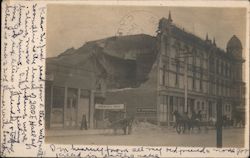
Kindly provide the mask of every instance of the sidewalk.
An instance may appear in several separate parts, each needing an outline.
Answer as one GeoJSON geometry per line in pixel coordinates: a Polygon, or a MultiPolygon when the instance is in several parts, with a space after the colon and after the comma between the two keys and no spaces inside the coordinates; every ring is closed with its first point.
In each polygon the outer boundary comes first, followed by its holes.
{"type": "MultiPolygon", "coordinates": [[[[113,130],[111,129],[90,129],[86,130],[74,129],[51,129],[45,131],[45,135],[50,137],[69,136],[75,136],[92,135],[102,135],[113,134],[113,130]]],[[[175,128],[171,127],[167,128],[161,127],[158,129],[152,129],[148,128],[136,129],[134,127],[133,132],[135,134],[137,134],[142,132],[145,133],[159,132],[160,133],[176,133],[176,132],[175,128]]],[[[224,131],[232,129],[242,129],[240,128],[234,128],[231,127],[227,128],[223,128],[223,132],[224,131]]],[[[217,130],[213,127],[208,127],[207,131],[214,131],[217,130]]],[[[202,131],[200,132],[204,132],[205,130],[202,126],[202,131]]],[[[197,130],[196,128],[195,130],[197,130]]]]}
{"type": "Polygon", "coordinates": [[[113,130],[111,129],[90,129],[86,130],[74,129],[49,129],[51,130],[46,130],[45,133],[46,136],[56,137],[57,136],[73,136],[90,135],[95,135],[108,134],[113,132],[113,130]]]}

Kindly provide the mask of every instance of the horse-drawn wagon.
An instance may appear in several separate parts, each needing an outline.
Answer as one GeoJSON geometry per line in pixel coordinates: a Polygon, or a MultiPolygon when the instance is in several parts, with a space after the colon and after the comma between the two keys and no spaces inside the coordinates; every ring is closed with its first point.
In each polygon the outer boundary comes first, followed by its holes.
{"type": "Polygon", "coordinates": [[[197,131],[201,131],[201,127],[204,127],[206,131],[207,130],[210,122],[208,121],[202,121],[201,119],[200,112],[197,114],[196,115],[193,111],[191,118],[188,117],[187,113],[185,113],[182,115],[176,111],[172,114],[174,114],[176,121],[174,127],[175,128],[177,133],[179,134],[181,133],[185,133],[187,129],[189,131],[190,131],[194,129],[195,127],[199,130],[197,131]]]}
{"type": "Polygon", "coordinates": [[[131,134],[132,130],[132,125],[134,120],[133,117],[128,117],[130,118],[125,118],[111,122],[110,126],[109,126],[112,130],[113,128],[113,130],[116,135],[117,131],[117,130],[121,129],[123,131],[124,135],[131,134]]]}

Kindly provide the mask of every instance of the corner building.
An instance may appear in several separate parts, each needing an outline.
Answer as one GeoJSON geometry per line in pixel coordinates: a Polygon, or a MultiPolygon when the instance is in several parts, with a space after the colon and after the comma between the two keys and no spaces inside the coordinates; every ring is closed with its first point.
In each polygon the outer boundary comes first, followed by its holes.
{"type": "Polygon", "coordinates": [[[174,120],[172,112],[176,110],[183,114],[186,110],[190,116],[193,110],[197,112],[201,110],[202,114],[202,120],[206,122],[210,118],[216,118],[216,108],[218,99],[222,99],[222,114],[231,120],[239,109],[244,112],[245,101],[244,103],[245,84],[242,79],[242,67],[244,60],[242,57],[242,46],[240,41],[234,34],[227,44],[227,50],[225,51],[217,47],[216,44],[215,39],[210,40],[207,35],[204,40],[174,25],[170,13],[168,19],[162,18],[159,23],[158,33],[157,37],[159,48],[158,73],[157,100],[157,118],[160,123],[170,125],[174,120]],[[187,98],[186,109],[185,107],[185,86],[187,86],[187,98]]]}

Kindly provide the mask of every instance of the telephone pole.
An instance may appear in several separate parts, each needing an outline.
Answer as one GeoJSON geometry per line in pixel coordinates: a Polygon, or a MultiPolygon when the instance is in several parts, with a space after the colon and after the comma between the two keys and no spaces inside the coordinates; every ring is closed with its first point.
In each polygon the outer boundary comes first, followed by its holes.
{"type": "Polygon", "coordinates": [[[188,59],[189,57],[193,57],[192,54],[185,49],[181,49],[181,51],[184,53],[180,53],[179,56],[175,57],[178,59],[179,58],[184,58],[184,100],[185,98],[184,105],[184,112],[187,112],[188,110],[188,105],[187,107],[188,101],[188,59]]]}

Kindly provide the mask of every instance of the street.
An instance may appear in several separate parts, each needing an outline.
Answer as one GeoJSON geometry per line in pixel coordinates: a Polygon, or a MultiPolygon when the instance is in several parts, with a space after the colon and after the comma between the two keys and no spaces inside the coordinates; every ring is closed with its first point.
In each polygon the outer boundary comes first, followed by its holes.
{"type": "MultiPolygon", "coordinates": [[[[114,136],[113,131],[103,130],[102,131],[103,134],[85,134],[74,136],[76,135],[62,136],[46,136],[46,142],[50,143],[63,144],[72,144],[101,145],[128,145],[161,146],[193,146],[212,147],[216,147],[216,129],[211,129],[205,132],[204,128],[200,133],[197,129],[192,132],[187,132],[183,134],[177,134],[173,128],[168,129],[166,128],[147,128],[133,129],[133,133],[130,135],[122,135],[122,131],[114,136]]],[[[223,147],[244,147],[244,128],[223,128],[223,147]]]]}

